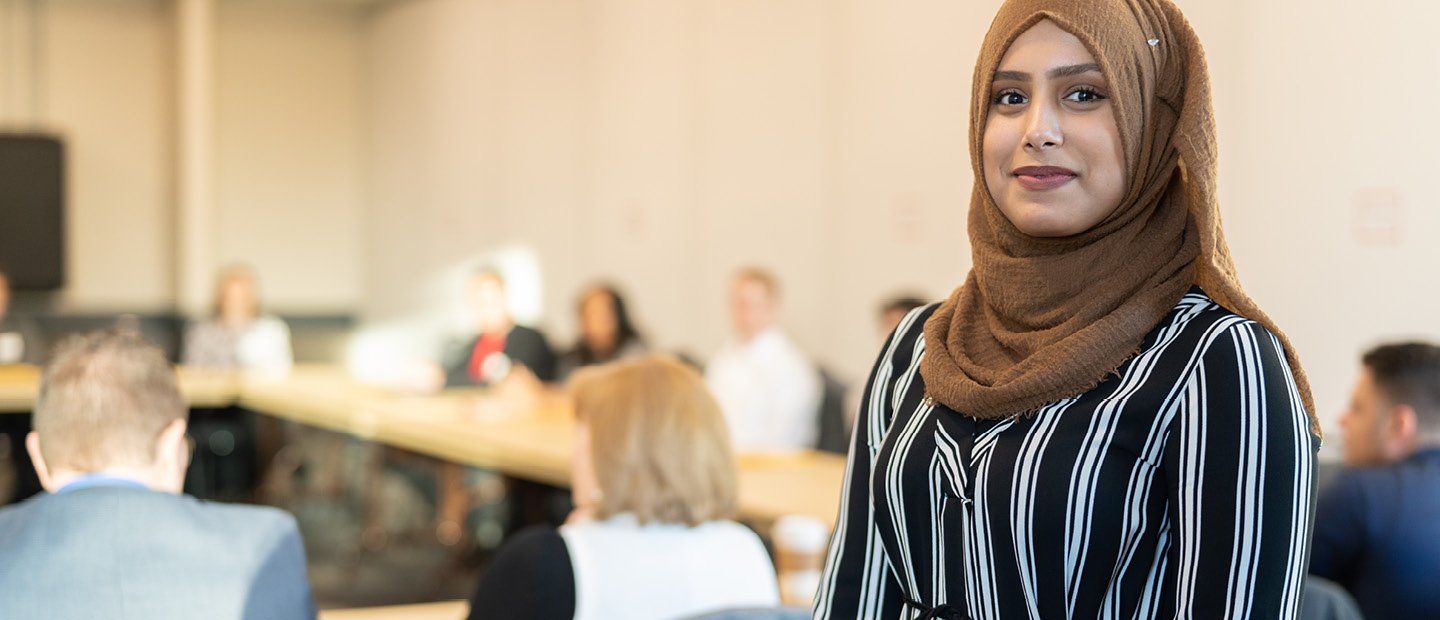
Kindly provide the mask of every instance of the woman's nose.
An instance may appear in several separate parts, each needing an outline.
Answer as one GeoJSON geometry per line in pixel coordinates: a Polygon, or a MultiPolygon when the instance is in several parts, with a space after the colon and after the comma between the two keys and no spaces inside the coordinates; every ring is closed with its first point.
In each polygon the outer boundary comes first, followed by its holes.
{"type": "Polygon", "coordinates": [[[1025,138],[1025,145],[1027,149],[1041,150],[1061,146],[1064,140],[1060,125],[1060,120],[1058,112],[1054,106],[1036,103],[1028,110],[1025,138]]]}

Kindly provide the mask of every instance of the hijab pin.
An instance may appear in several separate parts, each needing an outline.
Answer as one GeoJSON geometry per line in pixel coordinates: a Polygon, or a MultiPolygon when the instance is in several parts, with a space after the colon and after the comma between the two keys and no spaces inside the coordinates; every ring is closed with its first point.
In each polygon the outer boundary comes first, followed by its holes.
{"type": "Polygon", "coordinates": [[[1154,47],[1158,45],[1160,41],[1158,38],[1152,38],[1147,40],[1147,43],[1152,47],[1154,47]]]}

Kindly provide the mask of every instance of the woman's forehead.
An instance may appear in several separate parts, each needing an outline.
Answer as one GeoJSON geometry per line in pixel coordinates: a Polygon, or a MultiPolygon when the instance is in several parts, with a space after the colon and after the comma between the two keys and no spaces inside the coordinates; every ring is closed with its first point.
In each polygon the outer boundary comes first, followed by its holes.
{"type": "Polygon", "coordinates": [[[997,71],[1018,71],[1027,72],[1044,71],[1060,67],[1096,64],[1096,60],[1086,46],[1073,34],[1062,29],[1052,21],[1045,19],[1036,23],[1023,32],[1013,41],[1000,61],[997,71]]]}

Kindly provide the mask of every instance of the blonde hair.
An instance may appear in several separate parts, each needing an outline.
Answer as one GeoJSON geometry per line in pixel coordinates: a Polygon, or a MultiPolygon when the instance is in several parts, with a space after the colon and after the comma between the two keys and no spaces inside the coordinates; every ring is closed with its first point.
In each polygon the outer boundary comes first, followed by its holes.
{"type": "Polygon", "coordinates": [[[217,277],[211,308],[212,316],[217,317],[221,315],[227,290],[230,283],[236,281],[244,281],[250,289],[252,300],[250,310],[253,317],[260,317],[262,310],[260,299],[258,279],[253,269],[243,264],[232,264],[221,269],[217,277]]]}
{"type": "Polygon", "coordinates": [[[754,282],[762,286],[771,300],[779,300],[781,292],[779,282],[773,273],[763,268],[756,266],[747,266],[738,270],[733,277],[734,282],[754,282]]]}
{"type": "Polygon", "coordinates": [[[175,372],[160,350],[135,333],[106,330],[68,337],[56,347],[53,359],[44,372],[34,413],[33,427],[39,438],[41,452],[51,469],[91,472],[118,465],[145,466],[153,464],[155,445],[162,430],[176,419],[184,419],[189,411],[177,387],[175,372]]]}
{"type": "Polygon", "coordinates": [[[666,356],[652,356],[635,361],[616,363],[585,370],[574,379],[571,387],[577,419],[589,428],[594,471],[602,493],[595,507],[595,517],[603,519],[622,513],[632,513],[641,524],[651,521],[697,525],[706,521],[730,518],[736,512],[737,476],[728,432],[718,404],[697,372],[677,360],[666,356]]]}

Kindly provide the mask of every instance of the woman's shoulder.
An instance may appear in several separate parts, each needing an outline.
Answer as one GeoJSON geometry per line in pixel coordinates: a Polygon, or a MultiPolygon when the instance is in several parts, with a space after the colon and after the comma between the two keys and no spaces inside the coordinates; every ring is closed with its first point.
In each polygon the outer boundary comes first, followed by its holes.
{"type": "Polygon", "coordinates": [[[918,307],[908,312],[897,325],[886,341],[886,350],[911,349],[924,340],[925,325],[943,302],[935,302],[928,305],[918,307]]]}
{"type": "Polygon", "coordinates": [[[560,530],[559,536],[569,542],[592,541],[607,541],[606,544],[619,543],[628,540],[635,544],[645,540],[667,544],[712,544],[739,550],[754,546],[763,551],[763,543],[755,532],[744,525],[733,521],[720,519],[703,522],[692,526],[681,523],[652,522],[640,523],[628,512],[602,520],[594,520],[565,524],[560,530]]]}
{"type": "Polygon", "coordinates": [[[496,560],[496,564],[505,563],[516,569],[532,569],[540,572],[559,567],[569,567],[570,561],[564,540],[556,528],[546,525],[529,526],[518,532],[507,541],[496,560]]]}
{"type": "Polygon", "coordinates": [[[1195,285],[1184,295],[1158,329],[1192,334],[1201,339],[1201,345],[1208,345],[1223,336],[1248,333],[1267,343],[1275,338],[1274,333],[1263,324],[1226,308],[1199,287],[1195,285]]]}
{"type": "Polygon", "coordinates": [[[283,319],[276,315],[270,314],[264,314],[255,318],[250,327],[251,331],[261,331],[273,333],[289,333],[288,325],[283,319]]]}

